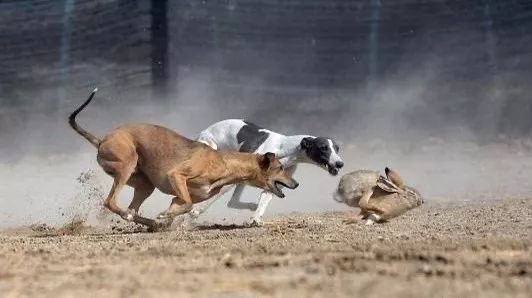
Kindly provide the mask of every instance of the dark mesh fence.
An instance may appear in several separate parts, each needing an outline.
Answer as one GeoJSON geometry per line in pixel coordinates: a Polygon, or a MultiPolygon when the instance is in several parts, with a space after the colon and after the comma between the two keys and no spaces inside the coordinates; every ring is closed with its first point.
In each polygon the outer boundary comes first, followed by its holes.
{"type": "Polygon", "coordinates": [[[30,109],[37,112],[62,115],[72,108],[72,103],[80,102],[78,95],[85,95],[95,86],[102,87],[119,99],[128,99],[133,93],[137,96],[147,95],[151,81],[150,24],[150,8],[149,1],[95,0],[21,0],[11,1],[1,0],[0,8],[0,125],[6,125],[24,121],[25,111],[30,109]]]}
{"type": "Polygon", "coordinates": [[[364,114],[364,106],[389,85],[411,87],[423,84],[425,89],[417,94],[424,101],[411,107],[408,116],[416,127],[428,123],[416,123],[417,115],[435,114],[442,120],[432,125],[439,126],[449,123],[457,123],[479,132],[527,133],[532,125],[532,102],[528,86],[532,76],[532,2],[527,0],[500,1],[490,0],[396,0],[392,1],[270,0],[246,1],[227,0],[223,1],[171,1],[169,14],[170,54],[172,77],[179,77],[179,73],[202,68],[210,71],[218,87],[220,101],[244,104],[250,109],[248,116],[269,123],[285,118],[322,118],[324,112],[333,117],[344,114],[352,115],[352,121],[356,122],[358,112],[364,114]]]}
{"type": "MultiPolygon", "coordinates": [[[[206,73],[216,93],[215,105],[224,114],[235,106],[245,106],[241,114],[265,125],[273,125],[279,121],[293,127],[304,118],[313,125],[325,116],[345,120],[345,116],[351,117],[353,126],[362,127],[368,104],[385,96],[384,106],[400,105],[409,95],[397,96],[394,90],[420,88],[414,96],[423,100],[408,104],[403,115],[410,126],[439,127],[451,122],[490,135],[497,133],[527,134],[532,125],[532,104],[529,85],[532,75],[532,2],[528,0],[497,1],[493,0],[396,0],[392,1],[376,0],[353,1],[335,0],[260,0],[252,1],[222,0],[218,1],[80,0],[1,0],[0,8],[0,126],[5,127],[22,121],[28,108],[41,112],[58,111],[61,116],[93,86],[98,85],[104,93],[119,101],[149,98],[153,86],[161,83],[174,94],[179,82],[191,72],[206,73]],[[167,33],[153,30],[153,16],[161,17],[161,13],[168,17],[167,33]],[[154,80],[153,64],[162,63],[163,73],[154,80]],[[436,120],[431,122],[416,115],[428,115],[436,120]],[[154,56],[154,45],[162,51],[154,56]],[[169,71],[169,80],[165,81],[164,71],[169,71]],[[158,5],[152,11],[152,2],[158,5]]],[[[97,102],[105,106],[106,95],[97,102]]],[[[193,98],[179,100],[194,102],[193,98]]]]}

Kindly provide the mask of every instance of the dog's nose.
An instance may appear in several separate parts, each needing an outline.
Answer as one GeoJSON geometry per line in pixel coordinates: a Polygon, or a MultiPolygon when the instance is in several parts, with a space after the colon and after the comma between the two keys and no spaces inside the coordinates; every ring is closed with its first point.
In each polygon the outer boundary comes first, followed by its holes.
{"type": "Polygon", "coordinates": [[[295,181],[294,185],[294,189],[298,187],[299,185],[299,183],[295,181]]]}
{"type": "Polygon", "coordinates": [[[336,161],[336,167],[340,169],[341,168],[345,165],[344,164],[342,161],[338,161],[337,163],[336,161]]]}

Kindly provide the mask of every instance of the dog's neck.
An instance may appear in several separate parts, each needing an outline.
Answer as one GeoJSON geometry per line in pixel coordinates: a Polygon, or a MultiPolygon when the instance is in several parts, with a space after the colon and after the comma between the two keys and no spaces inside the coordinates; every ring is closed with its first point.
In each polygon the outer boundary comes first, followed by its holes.
{"type": "Polygon", "coordinates": [[[245,153],[235,152],[226,152],[218,151],[221,155],[225,165],[225,174],[223,178],[216,182],[216,186],[222,186],[230,184],[242,183],[250,180],[255,179],[260,171],[256,154],[245,153]]]}
{"type": "Polygon", "coordinates": [[[310,137],[316,138],[314,136],[306,135],[295,135],[293,136],[284,136],[284,140],[281,142],[279,152],[277,152],[277,156],[281,159],[288,159],[282,163],[286,166],[290,166],[296,163],[301,162],[311,162],[306,153],[301,147],[301,142],[303,138],[310,137]]]}

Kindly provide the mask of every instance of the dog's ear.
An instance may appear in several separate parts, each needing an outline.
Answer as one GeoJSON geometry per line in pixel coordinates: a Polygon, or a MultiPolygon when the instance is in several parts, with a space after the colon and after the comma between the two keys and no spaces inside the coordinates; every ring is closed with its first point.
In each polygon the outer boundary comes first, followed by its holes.
{"type": "Polygon", "coordinates": [[[301,148],[305,150],[311,148],[314,138],[310,137],[306,137],[302,139],[300,144],[301,148]]]}
{"type": "Polygon", "coordinates": [[[259,162],[261,169],[267,170],[274,161],[275,159],[275,154],[271,152],[268,152],[261,156],[259,162]]]}

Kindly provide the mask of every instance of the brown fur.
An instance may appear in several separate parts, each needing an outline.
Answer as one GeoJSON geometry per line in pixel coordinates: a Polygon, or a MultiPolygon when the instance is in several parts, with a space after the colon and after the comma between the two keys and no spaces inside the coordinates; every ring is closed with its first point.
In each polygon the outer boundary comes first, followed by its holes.
{"type": "Polygon", "coordinates": [[[104,204],[108,209],[126,219],[147,225],[153,228],[159,225],[155,221],[138,216],[138,212],[141,205],[157,187],[161,192],[174,196],[168,209],[159,215],[159,219],[172,219],[191,210],[193,204],[206,200],[218,193],[223,185],[238,183],[244,183],[273,192],[279,196],[284,196],[276,184],[280,183],[290,188],[297,188],[297,182],[286,173],[272,152],[264,155],[233,152],[219,152],[204,144],[190,140],[167,128],[150,124],[131,124],[123,125],[110,132],[101,140],[77,125],[75,117],[93,99],[96,89],[83,105],[70,116],[69,121],[71,127],[97,148],[97,161],[107,174],[114,178],[113,186],[104,204]],[[125,184],[134,188],[134,196],[127,211],[117,206],[117,197],[125,184]]]}
{"type": "Polygon", "coordinates": [[[419,206],[423,203],[423,199],[417,190],[404,184],[402,177],[396,172],[386,167],[386,178],[379,176],[377,172],[365,170],[356,171],[345,175],[341,179],[335,199],[354,207],[358,206],[360,210],[359,218],[346,220],[347,223],[351,223],[360,219],[368,219],[368,224],[375,222],[383,222],[401,215],[409,210],[419,206]]]}

